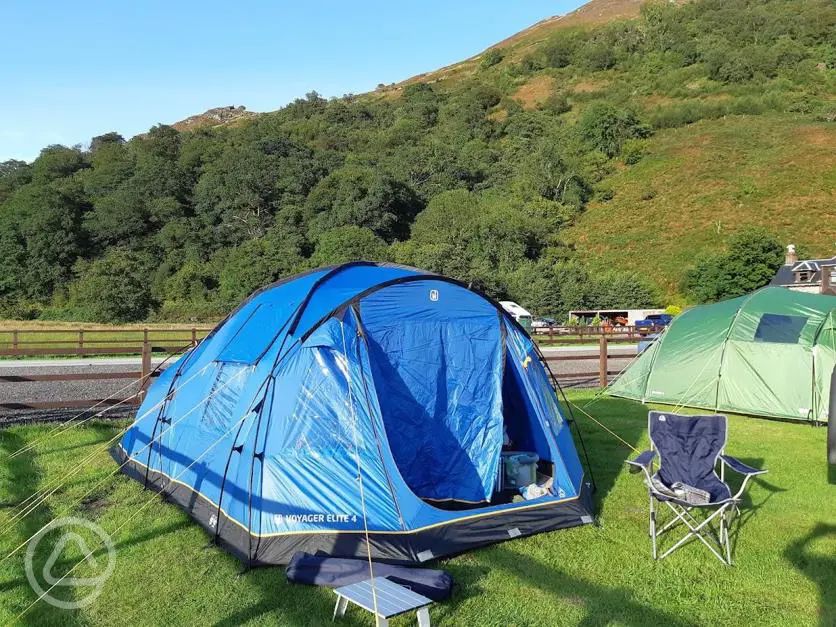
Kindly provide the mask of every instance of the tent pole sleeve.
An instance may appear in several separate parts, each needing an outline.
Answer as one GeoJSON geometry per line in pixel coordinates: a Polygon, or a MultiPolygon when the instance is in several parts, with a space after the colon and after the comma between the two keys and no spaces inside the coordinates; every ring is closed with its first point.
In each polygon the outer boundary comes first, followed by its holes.
{"type": "MultiPolygon", "coordinates": [[[[251,459],[248,486],[248,521],[247,525],[248,537],[248,547],[246,568],[251,568],[253,558],[252,547],[252,489],[255,463],[256,459],[259,459],[262,475],[263,471],[264,445],[260,454],[255,452],[258,448],[258,443],[263,413],[264,403],[261,403],[257,413],[256,429],[253,441],[253,454],[251,459]]],[[[269,391],[269,382],[266,387],[269,391]]],[[[265,381],[271,381],[270,377],[265,381]]]]}
{"type": "Polygon", "coordinates": [[[233,453],[241,453],[244,447],[237,445],[243,426],[246,421],[242,421],[237,430],[230,449],[225,466],[222,479],[220,486],[219,496],[216,514],[215,532],[212,540],[217,543],[220,533],[220,522],[223,498],[225,493],[225,485],[233,453]]]}

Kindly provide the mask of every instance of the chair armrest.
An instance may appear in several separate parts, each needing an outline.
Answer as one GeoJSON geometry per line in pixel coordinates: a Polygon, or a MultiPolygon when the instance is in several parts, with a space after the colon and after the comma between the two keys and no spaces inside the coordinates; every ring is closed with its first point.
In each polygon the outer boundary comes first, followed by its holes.
{"type": "Polygon", "coordinates": [[[747,465],[732,456],[726,455],[720,455],[720,460],[731,469],[740,474],[750,476],[759,475],[768,472],[767,470],[758,469],[747,465]]]}
{"type": "Polygon", "coordinates": [[[626,463],[634,468],[636,472],[640,469],[647,471],[649,470],[652,462],[655,459],[657,452],[648,450],[643,452],[633,460],[626,460],[626,463]]]}

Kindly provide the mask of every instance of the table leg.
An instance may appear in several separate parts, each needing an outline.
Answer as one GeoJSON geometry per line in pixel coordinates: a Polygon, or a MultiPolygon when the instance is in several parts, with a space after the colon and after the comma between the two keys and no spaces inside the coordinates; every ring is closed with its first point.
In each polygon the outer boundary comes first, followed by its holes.
{"type": "Polygon", "coordinates": [[[333,617],[332,616],[332,621],[339,617],[343,617],[347,609],[348,599],[338,595],[333,617]]]}
{"type": "Polygon", "coordinates": [[[429,617],[428,608],[424,607],[417,611],[417,615],[418,623],[419,627],[430,627],[430,619],[429,617]]]}

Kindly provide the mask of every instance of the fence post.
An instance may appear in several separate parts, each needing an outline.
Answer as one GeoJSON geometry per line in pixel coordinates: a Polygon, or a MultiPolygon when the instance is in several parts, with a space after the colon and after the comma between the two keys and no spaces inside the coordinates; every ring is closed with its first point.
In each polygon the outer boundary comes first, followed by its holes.
{"type": "Polygon", "coordinates": [[[605,388],[608,384],[608,343],[606,335],[602,334],[599,343],[599,386],[605,388]]]}
{"type": "Polygon", "coordinates": [[[83,353],[84,343],[84,331],[81,329],[79,329],[78,334],[78,349],[79,347],[81,353],[83,353]]]}
{"type": "Polygon", "coordinates": [[[12,331],[12,349],[16,352],[19,348],[19,342],[18,329],[17,331],[16,329],[12,331]]]}
{"type": "Polygon", "coordinates": [[[191,329],[191,342],[193,347],[197,346],[197,342],[196,329],[197,328],[193,327],[191,329]]]}
{"type": "Polygon", "coordinates": [[[137,393],[137,397],[140,404],[144,399],[149,382],[150,374],[152,370],[152,355],[151,346],[147,338],[147,329],[142,347],[142,358],[140,388],[137,393]]]}

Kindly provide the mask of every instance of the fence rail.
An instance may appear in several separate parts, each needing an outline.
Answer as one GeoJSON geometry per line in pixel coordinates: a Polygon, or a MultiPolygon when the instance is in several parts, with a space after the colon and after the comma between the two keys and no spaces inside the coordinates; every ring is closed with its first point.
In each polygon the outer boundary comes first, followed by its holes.
{"type": "MultiPolygon", "coordinates": [[[[114,404],[135,406],[141,403],[148,385],[155,376],[152,365],[154,355],[171,354],[196,345],[212,328],[204,326],[193,326],[183,328],[161,329],[0,329],[0,356],[9,357],[46,356],[85,356],[141,355],[141,369],[136,371],[112,372],[0,375],[0,384],[6,384],[92,381],[99,380],[137,380],[137,389],[133,394],[122,398],[33,401],[0,403],[0,410],[89,408],[97,404],[103,409],[114,404]],[[104,339],[94,338],[98,334],[110,334],[104,339]]],[[[620,373],[610,367],[610,360],[629,358],[626,354],[609,352],[610,345],[632,343],[651,339],[652,335],[660,330],[630,327],[547,327],[533,330],[537,339],[557,339],[562,344],[588,344],[594,340],[597,344],[597,351],[583,355],[546,355],[546,361],[550,363],[588,361],[597,363],[597,368],[582,372],[556,373],[559,383],[572,383],[582,379],[597,379],[598,386],[606,387],[610,376],[620,373]]]]}
{"type": "MultiPolygon", "coordinates": [[[[141,355],[141,369],[137,371],[111,372],[0,375],[0,383],[11,384],[38,382],[70,382],[104,380],[136,380],[138,389],[131,395],[120,398],[34,401],[0,403],[0,410],[21,410],[26,409],[43,410],[85,408],[99,406],[103,409],[116,404],[129,406],[140,404],[150,382],[156,375],[152,368],[153,354],[173,354],[197,345],[213,327],[207,326],[192,326],[186,327],[161,329],[147,328],[92,328],[72,329],[62,328],[0,329],[0,357],[52,357],[71,356],[86,357],[122,355],[126,356],[141,355]]],[[[61,361],[56,359],[55,365],[60,367],[61,361]]]]}
{"type": "Polygon", "coordinates": [[[545,341],[571,344],[576,343],[588,343],[602,337],[606,337],[609,341],[627,343],[641,341],[662,331],[664,327],[659,326],[647,327],[639,327],[632,325],[626,326],[604,326],[560,326],[534,327],[531,332],[536,338],[545,341]]]}

